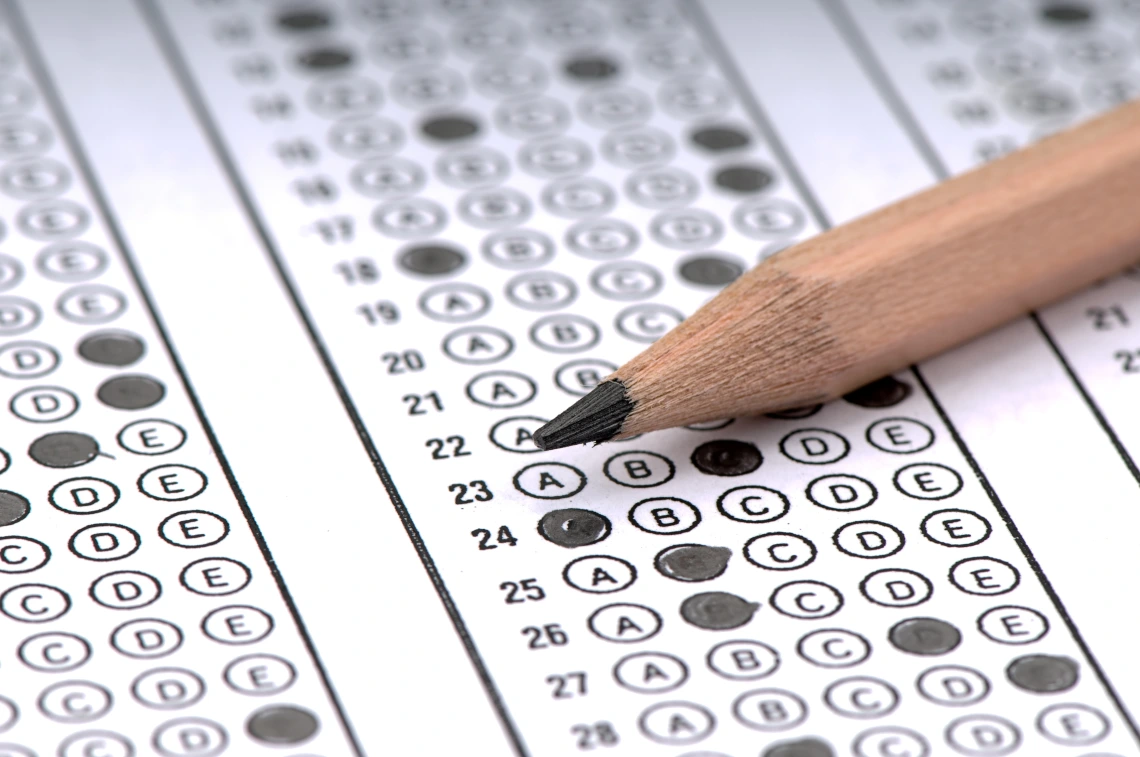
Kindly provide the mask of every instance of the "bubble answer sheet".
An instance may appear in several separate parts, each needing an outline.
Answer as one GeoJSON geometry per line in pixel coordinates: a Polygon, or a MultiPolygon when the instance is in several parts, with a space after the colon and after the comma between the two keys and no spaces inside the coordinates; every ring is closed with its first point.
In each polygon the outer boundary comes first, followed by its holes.
{"type": "Polygon", "coordinates": [[[532,432],[745,271],[780,249],[1104,111],[1140,93],[1140,2],[1113,0],[0,0],[0,757],[476,755],[721,757],[1140,756],[1140,656],[1137,652],[1140,502],[1140,273],[1127,272],[944,355],[824,406],[694,426],[591,447],[539,452],[532,432]]]}

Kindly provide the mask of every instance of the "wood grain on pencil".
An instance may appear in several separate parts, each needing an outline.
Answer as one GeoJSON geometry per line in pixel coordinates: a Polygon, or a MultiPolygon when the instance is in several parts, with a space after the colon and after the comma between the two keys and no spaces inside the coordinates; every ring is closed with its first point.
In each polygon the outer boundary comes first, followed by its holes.
{"type": "MultiPolygon", "coordinates": [[[[1140,103],[1132,104],[785,250],[745,274],[683,323],[608,377],[622,384],[629,407],[616,437],[703,421],[768,412],[825,401],[933,355],[1121,269],[1140,258],[1140,103]]],[[[555,433],[539,438],[540,446],[563,446],[555,433]]]]}

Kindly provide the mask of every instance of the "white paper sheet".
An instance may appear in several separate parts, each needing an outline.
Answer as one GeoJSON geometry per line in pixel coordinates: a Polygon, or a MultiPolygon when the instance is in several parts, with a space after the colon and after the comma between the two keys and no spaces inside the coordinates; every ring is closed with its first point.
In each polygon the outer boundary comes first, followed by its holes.
{"type": "Polygon", "coordinates": [[[1130,398],[1136,280],[1125,275],[891,380],[863,396],[788,418],[743,419],[583,449],[537,452],[526,435],[745,269],[780,248],[1098,111],[1129,90],[1137,17],[1129,3],[768,2],[503,4],[491,2],[213,3],[6,4],[1,139],[0,364],[5,399],[0,548],[0,754],[132,755],[457,753],[731,755],[1136,754],[1137,675],[1128,584],[1139,566],[1130,536],[1138,497],[1130,398]]]}

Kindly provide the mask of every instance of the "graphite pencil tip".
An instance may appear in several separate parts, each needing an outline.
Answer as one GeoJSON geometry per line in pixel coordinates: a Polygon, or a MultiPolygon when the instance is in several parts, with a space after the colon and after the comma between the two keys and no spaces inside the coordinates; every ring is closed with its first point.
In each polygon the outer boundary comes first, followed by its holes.
{"type": "Polygon", "coordinates": [[[617,434],[626,418],[634,408],[634,404],[627,395],[625,386],[617,379],[598,384],[594,389],[533,434],[533,440],[540,449],[551,450],[583,443],[607,441],[617,434]]]}

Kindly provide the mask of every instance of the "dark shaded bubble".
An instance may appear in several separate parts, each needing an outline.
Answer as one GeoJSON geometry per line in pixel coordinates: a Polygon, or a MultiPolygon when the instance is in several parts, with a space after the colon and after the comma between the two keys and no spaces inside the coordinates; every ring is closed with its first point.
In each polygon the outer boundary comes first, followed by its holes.
{"type": "Polygon", "coordinates": [[[738,476],[753,472],[760,466],[763,460],[762,454],[755,445],[737,440],[714,440],[700,445],[694,451],[691,457],[691,461],[697,469],[706,474],[720,476],[738,476]]]}
{"type": "Polygon", "coordinates": [[[767,418],[791,420],[792,419],[801,419],[813,416],[824,406],[820,404],[810,406],[790,409],[765,414],[767,418]]]}
{"type": "Polygon", "coordinates": [[[679,275],[685,280],[698,285],[709,286],[724,286],[736,280],[745,271],[739,264],[728,259],[715,256],[702,256],[685,260],[678,268],[679,275]]]}
{"type": "Polygon", "coordinates": [[[770,172],[762,168],[754,166],[728,166],[717,171],[714,175],[715,184],[725,189],[740,193],[755,193],[761,191],[773,183],[774,178],[770,172]]]}
{"type": "Polygon", "coordinates": [[[95,439],[85,434],[74,432],[55,432],[40,437],[31,444],[28,450],[29,456],[36,462],[49,468],[68,468],[83,465],[94,459],[99,454],[99,446],[95,439]]]}
{"type": "Polygon", "coordinates": [[[99,400],[110,407],[127,410],[136,410],[150,407],[161,401],[165,393],[164,385],[152,377],[141,375],[124,375],[109,379],[99,386],[96,394],[99,400]]]}
{"type": "Polygon", "coordinates": [[[302,67],[314,71],[325,72],[348,67],[353,63],[354,57],[353,53],[350,49],[338,47],[325,47],[304,51],[297,56],[297,62],[302,67]]]}
{"type": "Polygon", "coordinates": [[[725,630],[739,627],[749,622],[760,607],[759,603],[750,602],[736,595],[724,592],[706,592],[693,595],[681,603],[680,614],[685,621],[700,628],[711,630],[725,630]]]}
{"type": "Polygon", "coordinates": [[[592,511],[576,508],[568,508],[551,511],[543,515],[538,524],[538,531],[547,540],[562,547],[571,548],[595,544],[605,539],[610,534],[611,524],[606,517],[592,511]]]}
{"type": "Polygon", "coordinates": [[[317,732],[319,725],[317,718],[312,712],[299,707],[288,705],[273,705],[257,711],[250,716],[246,723],[247,733],[256,740],[271,744],[298,744],[310,738],[317,732]]]}
{"type": "Polygon", "coordinates": [[[1041,14],[1044,19],[1051,22],[1084,24],[1092,20],[1094,15],[1093,8],[1083,3],[1051,3],[1041,7],[1041,14]]]}
{"type": "Polygon", "coordinates": [[[403,269],[416,274],[433,276],[449,274],[461,268],[466,263],[466,255],[455,247],[436,244],[427,244],[410,247],[400,254],[397,262],[403,269]]]}
{"type": "Polygon", "coordinates": [[[654,563],[657,570],[665,576],[681,581],[692,582],[710,580],[723,574],[732,555],[732,550],[724,547],[715,547],[696,544],[685,544],[666,548],[657,555],[654,563]]]}
{"type": "Polygon", "coordinates": [[[762,757],[835,757],[835,752],[828,743],[820,739],[811,737],[782,742],[767,747],[762,753],[762,757]]]}
{"type": "Polygon", "coordinates": [[[691,141],[695,144],[710,151],[716,152],[736,149],[747,146],[751,141],[748,134],[738,129],[721,126],[710,126],[693,131],[690,136],[691,141]]]}
{"type": "Polygon", "coordinates": [[[464,139],[477,133],[480,129],[479,123],[468,117],[455,115],[440,116],[424,121],[421,125],[422,132],[428,137],[441,141],[450,141],[464,139]]]}
{"type": "Polygon", "coordinates": [[[1076,661],[1068,657],[1051,655],[1034,654],[1017,658],[1010,663],[1006,670],[1007,676],[1012,683],[1024,690],[1037,693],[1051,693],[1065,691],[1072,688],[1077,682],[1079,677],[1079,667],[1076,661]]]}
{"type": "Polygon", "coordinates": [[[284,30],[294,32],[307,32],[326,28],[331,25],[332,17],[326,10],[319,8],[298,8],[285,11],[279,14],[276,20],[278,27],[284,30]]]}
{"type": "Polygon", "coordinates": [[[145,352],[145,345],[141,338],[127,332],[99,332],[88,335],[79,344],[77,350],[81,357],[93,363],[120,367],[130,365],[138,361],[145,352]]]}
{"type": "Polygon", "coordinates": [[[617,75],[621,69],[614,60],[604,56],[594,55],[592,56],[584,56],[572,59],[566,62],[564,69],[567,74],[573,78],[586,81],[597,81],[609,79],[617,75]]]}
{"type": "Polygon", "coordinates": [[[911,392],[911,388],[909,384],[900,381],[891,376],[886,376],[863,386],[843,396],[843,399],[852,404],[867,408],[883,408],[897,405],[907,398],[911,392]]]}
{"type": "Polygon", "coordinates": [[[8,526],[23,520],[30,511],[30,503],[25,497],[12,491],[0,490],[0,526],[8,526]]]}
{"type": "Polygon", "coordinates": [[[899,622],[890,629],[888,637],[892,645],[902,651],[918,655],[941,655],[955,649],[961,641],[961,632],[950,623],[935,618],[913,618],[899,622]]]}

